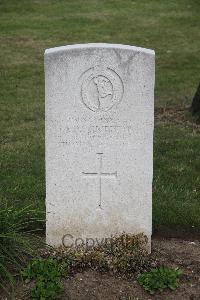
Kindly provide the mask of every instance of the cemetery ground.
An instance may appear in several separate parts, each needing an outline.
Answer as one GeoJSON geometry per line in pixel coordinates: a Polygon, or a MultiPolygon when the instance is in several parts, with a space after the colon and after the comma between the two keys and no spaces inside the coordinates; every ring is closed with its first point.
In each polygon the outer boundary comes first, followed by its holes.
{"type": "MultiPolygon", "coordinates": [[[[198,0],[164,1],[133,1],[129,0],[103,1],[92,0],[80,1],[16,1],[0,1],[1,24],[0,29],[0,81],[1,121],[0,190],[1,203],[0,226],[0,240],[9,232],[10,236],[18,230],[16,224],[23,220],[27,230],[40,230],[38,234],[44,236],[44,221],[45,201],[44,130],[44,84],[43,57],[44,49],[60,45],[93,42],[121,43],[155,49],[156,60],[155,119],[154,152],[153,211],[153,253],[156,263],[182,268],[184,273],[179,287],[176,292],[167,291],[160,295],[151,297],[140,288],[133,278],[121,278],[90,270],[83,273],[78,273],[66,280],[64,284],[68,296],[75,299],[148,299],[198,299],[200,292],[198,287],[200,274],[199,268],[200,188],[200,127],[191,116],[188,109],[199,82],[200,60],[199,52],[200,44],[199,17],[200,5],[198,0]]],[[[18,299],[25,299],[27,291],[22,282],[18,290],[18,299]]],[[[7,255],[15,261],[12,242],[7,247],[7,255]]],[[[0,254],[5,253],[0,244],[0,254]]],[[[1,268],[1,272],[5,274],[5,270],[1,268]]],[[[15,245],[20,247],[21,243],[15,245]]]]}

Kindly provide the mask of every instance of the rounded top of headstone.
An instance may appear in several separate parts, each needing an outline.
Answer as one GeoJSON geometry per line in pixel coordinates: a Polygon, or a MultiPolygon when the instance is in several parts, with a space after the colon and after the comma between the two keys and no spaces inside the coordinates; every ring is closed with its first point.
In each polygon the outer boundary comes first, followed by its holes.
{"type": "Polygon", "coordinates": [[[145,53],[151,55],[155,55],[155,54],[154,50],[144,48],[135,46],[118,44],[100,43],[89,43],[85,44],[79,44],[69,45],[51,48],[45,50],[45,54],[57,53],[60,52],[72,50],[89,49],[111,49],[128,50],[140,52],[145,53]]]}

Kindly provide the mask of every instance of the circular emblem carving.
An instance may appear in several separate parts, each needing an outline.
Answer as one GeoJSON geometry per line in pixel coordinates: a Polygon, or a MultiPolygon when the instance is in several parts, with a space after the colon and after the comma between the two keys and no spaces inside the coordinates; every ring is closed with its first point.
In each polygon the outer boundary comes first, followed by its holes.
{"type": "Polygon", "coordinates": [[[99,67],[95,67],[97,68],[92,68],[83,73],[81,77],[81,95],[83,103],[87,108],[95,112],[104,112],[109,110],[116,105],[122,100],[123,92],[123,85],[122,81],[120,77],[116,72],[109,68],[100,69],[99,67]]]}

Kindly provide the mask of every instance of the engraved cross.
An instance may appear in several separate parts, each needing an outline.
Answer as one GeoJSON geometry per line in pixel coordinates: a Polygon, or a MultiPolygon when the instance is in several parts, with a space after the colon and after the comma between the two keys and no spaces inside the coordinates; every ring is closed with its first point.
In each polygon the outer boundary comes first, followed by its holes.
{"type": "Polygon", "coordinates": [[[89,177],[95,177],[99,179],[99,207],[102,208],[102,178],[117,178],[117,171],[112,173],[104,172],[102,172],[103,162],[103,156],[102,158],[103,153],[97,153],[97,154],[99,157],[99,171],[97,172],[82,172],[83,175],[89,177]]]}

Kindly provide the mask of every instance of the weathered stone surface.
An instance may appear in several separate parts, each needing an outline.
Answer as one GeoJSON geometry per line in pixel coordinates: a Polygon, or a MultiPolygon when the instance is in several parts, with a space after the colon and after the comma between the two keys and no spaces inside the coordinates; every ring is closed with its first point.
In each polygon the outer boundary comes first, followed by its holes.
{"type": "Polygon", "coordinates": [[[52,245],[59,246],[64,235],[73,244],[76,238],[86,239],[91,238],[100,240],[115,234],[144,232],[150,239],[152,224],[152,189],[153,155],[154,84],[154,51],[131,46],[103,44],[82,44],[54,48],[45,50],[46,124],[46,198],[47,220],[47,242],[52,245]]]}

